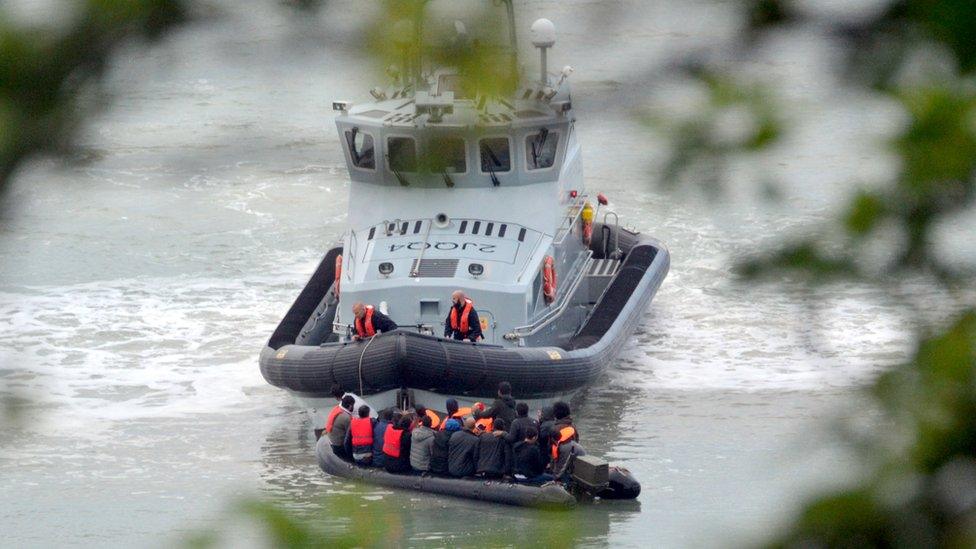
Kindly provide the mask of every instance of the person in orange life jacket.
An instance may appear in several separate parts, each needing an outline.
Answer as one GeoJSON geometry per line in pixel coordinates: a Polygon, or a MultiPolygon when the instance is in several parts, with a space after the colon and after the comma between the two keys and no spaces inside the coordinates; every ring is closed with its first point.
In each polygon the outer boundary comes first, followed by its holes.
{"type": "Polygon", "coordinates": [[[446,319],[444,337],[459,340],[477,341],[483,338],[479,317],[473,306],[473,303],[462,291],[458,290],[452,293],[452,306],[446,319]]]}
{"type": "Polygon", "coordinates": [[[360,466],[369,466],[372,461],[373,440],[375,421],[370,416],[370,408],[366,405],[361,405],[358,410],[358,417],[351,419],[350,424],[345,440],[345,449],[348,455],[350,455],[355,463],[360,466]]]}
{"type": "Polygon", "coordinates": [[[431,423],[430,427],[434,430],[439,430],[442,421],[438,415],[433,411],[423,406],[417,406],[415,410],[417,415],[417,425],[424,416],[431,418],[431,423]]]}
{"type": "Polygon", "coordinates": [[[379,333],[385,333],[398,329],[397,324],[390,318],[374,308],[372,305],[366,305],[361,302],[357,302],[353,304],[352,310],[354,315],[354,329],[353,340],[367,339],[379,333]]]}
{"type": "Polygon", "coordinates": [[[317,433],[319,437],[323,433],[330,433],[335,419],[342,411],[341,400],[345,393],[339,384],[334,383],[331,387],[330,392],[332,396],[336,399],[337,403],[330,411],[328,415],[323,429],[317,433]]]}
{"type": "Polygon", "coordinates": [[[456,399],[451,398],[446,400],[446,405],[447,415],[444,421],[442,421],[439,429],[444,430],[447,419],[457,419],[459,423],[463,422],[465,417],[471,414],[471,408],[466,407],[464,408],[459,408],[459,405],[456,399]]]}
{"type": "Polygon", "coordinates": [[[402,416],[396,426],[392,424],[388,425],[384,437],[385,470],[391,473],[402,474],[411,472],[410,460],[411,438],[410,427],[413,420],[408,416],[402,416]]]}
{"type": "Polygon", "coordinates": [[[578,444],[579,434],[574,425],[570,413],[570,408],[567,403],[560,401],[553,405],[554,422],[550,430],[550,457],[552,461],[552,470],[557,479],[568,473],[567,468],[570,455],[585,455],[584,449],[578,444]]]}
{"type": "Polygon", "coordinates": [[[331,429],[328,434],[329,441],[334,453],[341,458],[348,460],[351,457],[346,453],[344,445],[347,433],[350,426],[353,407],[355,403],[355,399],[350,395],[344,395],[341,401],[341,410],[335,417],[332,423],[331,429]]]}
{"type": "Polygon", "coordinates": [[[476,420],[487,418],[496,419],[503,419],[509,426],[517,419],[516,402],[512,397],[512,388],[510,383],[504,380],[498,384],[497,397],[490,408],[486,409],[475,410],[472,412],[476,420]]]}
{"type": "Polygon", "coordinates": [[[383,447],[384,437],[387,426],[391,423],[392,417],[392,410],[388,408],[379,412],[378,417],[374,425],[372,460],[372,465],[381,468],[385,467],[385,455],[383,452],[383,447]]]}

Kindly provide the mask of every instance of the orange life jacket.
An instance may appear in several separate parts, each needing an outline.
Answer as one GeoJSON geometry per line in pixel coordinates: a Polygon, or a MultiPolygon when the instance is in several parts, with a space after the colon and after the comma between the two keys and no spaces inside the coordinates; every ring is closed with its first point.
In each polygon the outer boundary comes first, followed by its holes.
{"type": "Polygon", "coordinates": [[[489,417],[490,418],[484,418],[476,420],[475,427],[483,425],[485,427],[484,432],[493,432],[493,419],[489,417]]]}
{"type": "Polygon", "coordinates": [[[362,338],[375,336],[376,331],[373,325],[372,318],[374,310],[373,306],[370,305],[365,307],[365,318],[356,318],[355,326],[358,336],[362,338]]]}
{"type": "Polygon", "coordinates": [[[440,425],[440,430],[444,430],[446,426],[447,419],[456,419],[461,422],[463,428],[463,418],[472,414],[472,409],[469,407],[463,407],[465,408],[460,408],[453,414],[447,417],[440,425]]]}
{"type": "Polygon", "coordinates": [[[553,460],[558,459],[558,449],[560,445],[571,440],[573,440],[576,435],[575,429],[571,426],[560,428],[558,440],[552,444],[551,451],[551,456],[553,460]]]}
{"type": "Polygon", "coordinates": [[[464,300],[464,305],[460,320],[458,318],[458,309],[456,306],[452,306],[450,315],[451,329],[461,333],[464,337],[470,332],[469,317],[473,307],[473,302],[469,299],[464,300]]]}
{"type": "Polygon", "coordinates": [[[426,415],[431,418],[431,429],[438,429],[441,424],[441,420],[437,414],[428,408],[426,411],[426,415]]]}
{"type": "Polygon", "coordinates": [[[394,428],[392,424],[387,426],[384,434],[383,447],[383,453],[387,456],[394,458],[400,458],[400,449],[401,435],[403,430],[394,428]]]}
{"type": "Polygon", "coordinates": [[[353,447],[372,446],[373,440],[373,427],[370,417],[362,418],[357,417],[352,419],[350,424],[351,438],[351,443],[353,447]]]}
{"type": "Polygon", "coordinates": [[[328,416],[326,421],[325,428],[326,433],[331,433],[335,420],[338,415],[345,410],[340,405],[336,405],[330,412],[328,416]]]}

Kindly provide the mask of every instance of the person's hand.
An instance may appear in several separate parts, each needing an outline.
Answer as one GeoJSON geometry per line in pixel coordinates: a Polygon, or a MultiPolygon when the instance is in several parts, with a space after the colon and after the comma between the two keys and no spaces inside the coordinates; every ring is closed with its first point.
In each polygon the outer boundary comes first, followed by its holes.
{"type": "Polygon", "coordinates": [[[493,431],[492,434],[497,437],[500,437],[504,435],[506,433],[503,431],[493,431]]]}

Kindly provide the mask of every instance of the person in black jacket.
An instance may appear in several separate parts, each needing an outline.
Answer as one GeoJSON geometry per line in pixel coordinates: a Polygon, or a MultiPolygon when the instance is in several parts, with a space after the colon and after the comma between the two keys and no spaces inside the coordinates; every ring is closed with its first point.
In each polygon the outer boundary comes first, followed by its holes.
{"type": "Polygon", "coordinates": [[[510,474],[512,466],[512,451],[511,446],[505,437],[506,422],[500,418],[493,421],[493,429],[491,433],[482,434],[479,438],[479,452],[476,473],[488,479],[499,479],[510,474]]]}
{"type": "Polygon", "coordinates": [[[388,452],[385,456],[385,468],[387,472],[401,474],[411,473],[412,469],[410,463],[411,436],[410,427],[413,419],[407,415],[403,415],[398,421],[393,429],[388,428],[386,435],[394,434],[399,436],[398,456],[391,456],[388,452]]]}
{"type": "Polygon", "coordinates": [[[461,424],[459,420],[455,419],[449,419],[445,421],[444,429],[439,431],[435,434],[433,447],[430,462],[430,473],[437,475],[442,475],[447,476],[449,473],[448,465],[449,457],[449,441],[452,435],[461,430],[461,424]]]}
{"type": "Polygon", "coordinates": [[[507,425],[511,425],[517,417],[516,409],[516,402],[512,396],[512,388],[510,382],[503,381],[498,384],[497,397],[493,402],[490,408],[483,410],[473,410],[473,416],[477,419],[490,418],[494,420],[503,419],[507,425]]]}
{"type": "Polygon", "coordinates": [[[444,337],[459,340],[469,340],[474,342],[483,338],[480,320],[471,300],[467,298],[462,291],[458,290],[452,293],[452,306],[445,321],[445,328],[444,337]]]}
{"type": "Polygon", "coordinates": [[[354,322],[353,327],[354,331],[353,338],[355,340],[367,339],[379,333],[386,333],[397,329],[398,325],[386,315],[376,309],[371,305],[366,305],[361,302],[357,302],[353,304],[352,310],[354,315],[354,322]]]}
{"type": "Polygon", "coordinates": [[[509,428],[506,438],[512,445],[524,441],[526,433],[529,428],[533,428],[538,434],[539,422],[534,418],[528,417],[528,405],[523,402],[516,404],[516,412],[517,416],[509,428]]]}
{"type": "Polygon", "coordinates": [[[551,450],[550,452],[551,441],[550,443],[551,434],[555,424],[555,418],[553,414],[553,407],[545,407],[540,410],[539,425],[539,432],[538,443],[544,463],[548,465],[550,460],[551,450]]]}
{"type": "Polygon", "coordinates": [[[449,447],[448,467],[450,475],[456,477],[466,477],[474,474],[479,455],[479,436],[474,433],[475,421],[472,417],[465,418],[463,430],[456,432],[450,436],[449,447]]]}
{"type": "Polygon", "coordinates": [[[513,448],[513,472],[517,482],[523,482],[531,484],[541,484],[554,479],[552,475],[545,473],[545,464],[538,442],[538,430],[534,427],[526,427],[524,439],[516,443],[513,448]]]}

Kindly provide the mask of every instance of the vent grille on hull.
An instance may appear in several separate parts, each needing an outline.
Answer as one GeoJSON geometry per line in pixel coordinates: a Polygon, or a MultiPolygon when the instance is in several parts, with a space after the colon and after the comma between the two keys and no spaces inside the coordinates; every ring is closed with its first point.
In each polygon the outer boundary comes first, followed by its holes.
{"type": "Polygon", "coordinates": [[[420,260],[419,267],[415,258],[411,268],[410,276],[417,278],[450,278],[455,276],[459,260],[457,259],[424,259],[420,260]]]}

